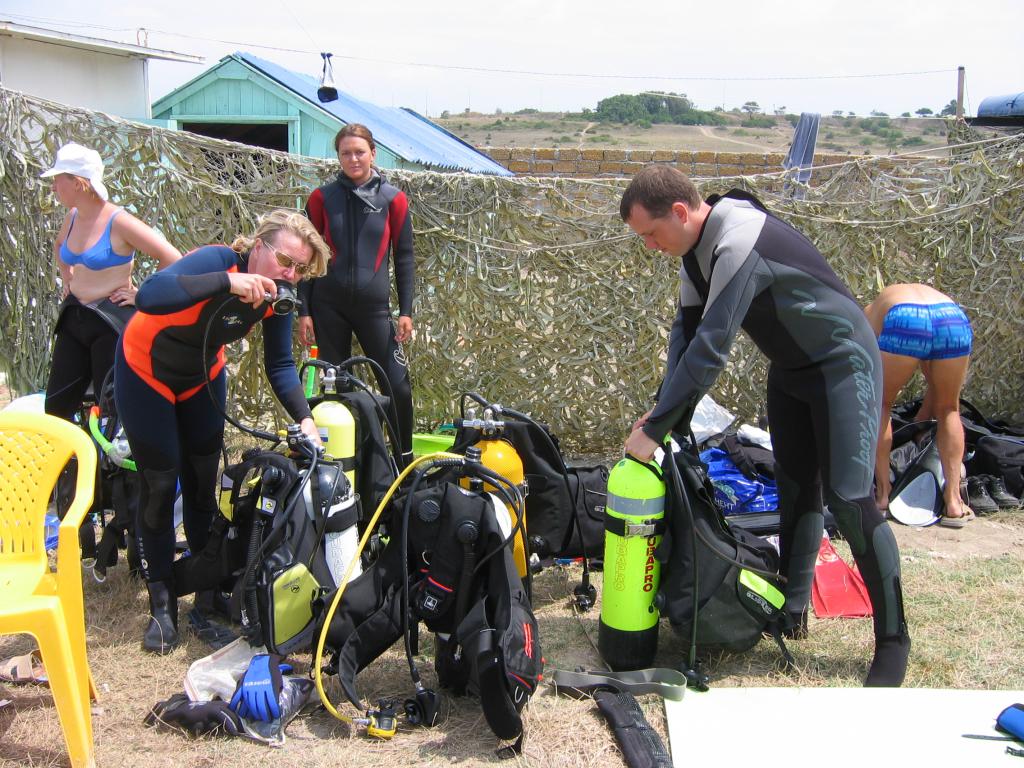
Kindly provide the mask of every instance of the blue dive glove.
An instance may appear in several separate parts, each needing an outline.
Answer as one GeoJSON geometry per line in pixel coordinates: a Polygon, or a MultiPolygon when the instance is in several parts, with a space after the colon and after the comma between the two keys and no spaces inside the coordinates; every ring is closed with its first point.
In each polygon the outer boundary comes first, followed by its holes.
{"type": "Polygon", "coordinates": [[[282,687],[282,673],[292,672],[291,664],[282,664],[282,657],[275,654],[258,654],[251,659],[248,669],[240,680],[230,702],[230,706],[240,717],[268,722],[280,717],[279,697],[282,687]]]}

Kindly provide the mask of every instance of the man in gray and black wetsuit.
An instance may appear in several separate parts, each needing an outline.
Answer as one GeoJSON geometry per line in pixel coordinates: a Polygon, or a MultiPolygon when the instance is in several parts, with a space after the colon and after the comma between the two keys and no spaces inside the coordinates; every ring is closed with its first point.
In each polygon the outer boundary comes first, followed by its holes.
{"type": "Polygon", "coordinates": [[[852,551],[871,598],[874,614],[875,654],[864,685],[899,686],[904,679],[910,644],[903,612],[898,548],[893,534],[876,507],[871,490],[883,375],[875,336],[860,307],[812,243],[793,228],[768,213],[755,198],[738,190],[703,201],[687,176],[667,165],[650,165],[639,171],[623,195],[620,215],[648,247],[682,258],[680,302],[670,337],[667,366],[656,406],[636,422],[624,448],[638,459],[648,460],[670,430],[689,428],[679,421],[711,386],[724,367],[740,326],[769,359],[767,409],[775,455],[781,522],[780,540],[787,610],[797,618],[806,610],[823,527],[822,493],[852,551]]]}

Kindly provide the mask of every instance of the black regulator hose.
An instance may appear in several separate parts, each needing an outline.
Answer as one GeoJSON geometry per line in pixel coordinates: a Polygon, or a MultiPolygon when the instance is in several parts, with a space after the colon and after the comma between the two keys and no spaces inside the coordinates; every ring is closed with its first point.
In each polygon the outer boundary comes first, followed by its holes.
{"type": "MultiPolygon", "coordinates": [[[[591,583],[590,566],[589,562],[590,557],[587,551],[580,522],[578,498],[574,497],[568,477],[568,468],[565,464],[560,451],[554,443],[547,431],[529,416],[513,409],[503,408],[502,412],[516,419],[533,425],[543,436],[553,455],[558,456],[569,503],[572,505],[573,520],[583,560],[583,571],[581,583],[574,588],[573,592],[577,607],[585,611],[593,607],[596,603],[596,589],[591,583]]],[[[582,483],[578,483],[578,488],[582,487],[582,483]]]]}
{"type": "Polygon", "coordinates": [[[394,402],[393,391],[385,373],[377,362],[364,356],[354,356],[336,365],[323,360],[315,359],[306,360],[299,369],[300,378],[307,367],[314,367],[326,370],[331,369],[347,371],[349,381],[368,394],[381,421],[384,425],[392,444],[391,457],[396,469],[401,463],[401,452],[400,431],[397,425],[397,407],[394,402]],[[386,413],[372,391],[363,381],[351,373],[351,367],[362,362],[369,365],[372,369],[384,396],[388,398],[391,413],[386,413]]]}
{"type": "MultiPolygon", "coordinates": [[[[221,312],[231,300],[235,298],[233,294],[228,294],[217,306],[208,320],[204,330],[202,346],[199,351],[200,363],[200,372],[205,382],[206,389],[212,401],[225,420],[243,432],[259,439],[267,440],[277,445],[282,439],[276,434],[245,426],[229,415],[214,394],[209,376],[206,367],[205,353],[208,347],[209,335],[214,319],[218,318],[221,312]]],[[[226,374],[225,372],[225,388],[227,387],[226,374]]]]}
{"type": "Polygon", "coordinates": [[[700,672],[696,657],[697,641],[697,622],[699,607],[699,581],[698,552],[695,520],[688,496],[683,489],[682,480],[671,446],[665,446],[665,454],[669,467],[675,499],[682,502],[682,507],[685,509],[690,527],[695,535],[691,539],[691,547],[693,582],[693,596],[691,612],[691,634],[687,665],[682,671],[689,687],[699,691],[707,690],[708,684],[707,676],[700,672]]]}
{"type": "Polygon", "coordinates": [[[392,459],[397,469],[404,469],[404,464],[402,460],[402,436],[397,421],[397,407],[395,403],[392,389],[386,375],[380,365],[371,359],[363,356],[354,356],[343,362],[339,367],[349,371],[349,377],[352,383],[370,395],[375,408],[385,425],[392,443],[392,459]],[[383,394],[388,398],[390,411],[386,414],[372,391],[362,380],[351,374],[351,367],[359,363],[366,363],[373,369],[383,394]]]}

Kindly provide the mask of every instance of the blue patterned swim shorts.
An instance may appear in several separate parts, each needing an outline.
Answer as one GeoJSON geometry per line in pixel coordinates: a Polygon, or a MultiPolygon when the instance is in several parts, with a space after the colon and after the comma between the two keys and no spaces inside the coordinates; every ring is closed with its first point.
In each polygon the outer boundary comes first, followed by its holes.
{"type": "Polygon", "coordinates": [[[879,338],[879,348],[884,352],[912,357],[923,360],[949,359],[969,355],[972,348],[973,334],[969,319],[960,307],[953,302],[930,305],[903,303],[894,305],[888,311],[884,319],[882,332],[879,338]]]}

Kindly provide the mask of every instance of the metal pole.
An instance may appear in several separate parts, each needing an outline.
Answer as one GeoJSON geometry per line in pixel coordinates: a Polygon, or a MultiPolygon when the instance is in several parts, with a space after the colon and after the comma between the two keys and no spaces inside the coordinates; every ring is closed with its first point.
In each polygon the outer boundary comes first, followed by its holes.
{"type": "Polygon", "coordinates": [[[965,83],[965,66],[958,66],[958,73],[957,97],[956,104],[956,120],[963,120],[964,83],[965,83]]]}

